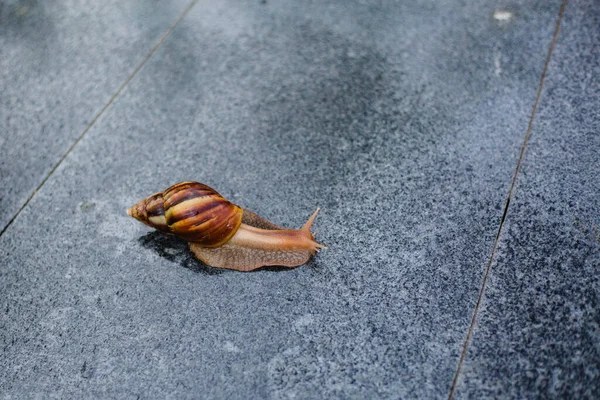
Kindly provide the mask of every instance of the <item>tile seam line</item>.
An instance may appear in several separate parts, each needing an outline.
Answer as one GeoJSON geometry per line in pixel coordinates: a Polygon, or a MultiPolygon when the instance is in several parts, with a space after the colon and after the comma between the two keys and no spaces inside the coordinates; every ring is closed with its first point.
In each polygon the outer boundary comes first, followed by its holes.
{"type": "Polygon", "coordinates": [[[111,97],[107,103],[102,108],[93,118],[80,135],[76,139],[35,189],[27,198],[23,204],[12,217],[0,232],[0,237],[6,232],[23,210],[27,207],[30,202],[55,172],[62,163],[80,142],[90,129],[94,126],[97,121],[119,96],[132,79],[133,79],[146,63],[166,40],[174,30],[199,0],[192,0],[179,17],[165,32],[158,41],[111,97]]]}
{"type": "Polygon", "coordinates": [[[493,261],[496,255],[499,240],[512,198],[514,194],[515,186],[520,170],[531,133],[549,66],[555,46],[559,34],[561,22],[566,6],[568,0],[563,0],[561,4],[555,25],[555,29],[549,46],[543,70],[541,76],[532,110],[523,142],[520,151],[519,156],[512,179],[497,232],[486,268],[475,307],[466,337],[464,341],[460,359],[457,366],[449,393],[448,400],[453,400],[457,384],[466,356],[472,337],[474,328],[483,298],[493,261]]]}

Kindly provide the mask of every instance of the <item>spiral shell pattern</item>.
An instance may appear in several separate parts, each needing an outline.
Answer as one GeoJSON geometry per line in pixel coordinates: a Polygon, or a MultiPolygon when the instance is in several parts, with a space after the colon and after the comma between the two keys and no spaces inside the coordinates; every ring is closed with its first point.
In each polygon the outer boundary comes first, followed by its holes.
{"type": "Polygon", "coordinates": [[[235,234],[242,222],[243,210],[224,198],[216,191],[208,186],[197,182],[181,182],[170,187],[164,191],[152,195],[133,206],[128,211],[129,215],[146,224],[160,231],[176,235],[189,242],[193,242],[205,247],[217,247],[227,242],[235,234]]]}

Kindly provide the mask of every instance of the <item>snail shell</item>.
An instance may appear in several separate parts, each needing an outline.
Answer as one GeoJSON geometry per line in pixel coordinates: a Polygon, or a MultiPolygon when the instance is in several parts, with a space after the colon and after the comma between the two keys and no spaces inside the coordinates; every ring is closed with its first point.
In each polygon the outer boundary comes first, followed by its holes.
{"type": "Polygon", "coordinates": [[[160,231],[176,235],[189,242],[194,242],[206,247],[217,247],[229,241],[241,225],[243,210],[222,197],[218,192],[206,185],[195,182],[183,182],[174,185],[162,192],[156,193],[141,201],[128,210],[129,215],[160,231]]]}
{"type": "Polygon", "coordinates": [[[189,242],[191,250],[197,258],[211,266],[247,271],[266,265],[279,265],[292,267],[304,264],[320,248],[325,247],[315,242],[310,229],[319,210],[313,214],[306,224],[299,230],[285,229],[266,220],[230,202],[209,186],[196,182],[181,182],[170,187],[164,191],[156,193],[139,202],[127,210],[128,215],[162,232],[175,235],[189,242]]]}

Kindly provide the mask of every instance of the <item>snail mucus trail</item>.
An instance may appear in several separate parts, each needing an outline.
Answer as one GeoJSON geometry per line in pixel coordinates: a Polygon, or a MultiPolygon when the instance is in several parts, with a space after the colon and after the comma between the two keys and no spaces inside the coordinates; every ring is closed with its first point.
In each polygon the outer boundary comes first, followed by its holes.
{"type": "Polygon", "coordinates": [[[201,261],[212,267],[233,269],[240,271],[250,271],[263,266],[277,266],[294,267],[304,264],[316,252],[325,247],[315,241],[310,230],[319,210],[318,208],[302,228],[298,230],[282,228],[261,217],[230,202],[209,186],[196,182],[181,182],[148,197],[127,210],[127,214],[143,223],[164,233],[175,235],[187,241],[192,252],[201,261]]]}

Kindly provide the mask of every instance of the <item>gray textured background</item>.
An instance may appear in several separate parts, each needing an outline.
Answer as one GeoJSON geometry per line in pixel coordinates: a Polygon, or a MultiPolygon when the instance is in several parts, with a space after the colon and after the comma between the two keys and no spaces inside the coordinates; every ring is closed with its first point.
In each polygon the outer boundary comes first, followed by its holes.
{"type": "Polygon", "coordinates": [[[567,4],[530,138],[503,225],[501,221],[559,15],[560,1],[373,2],[211,1],[185,2],[0,1],[0,350],[0,394],[6,397],[215,398],[399,398],[572,397],[600,395],[600,359],[600,206],[599,78],[600,8],[593,0],[567,4]],[[194,260],[184,243],[149,230],[125,214],[125,207],[178,181],[192,179],[208,184],[233,201],[285,226],[299,227],[318,206],[323,209],[314,227],[319,241],[330,247],[304,266],[290,270],[270,268],[247,274],[213,269],[194,260]],[[459,363],[483,283],[485,290],[463,363],[459,363]],[[499,19],[495,10],[511,11],[509,20],[499,19]],[[489,279],[483,280],[493,253],[489,279]]]}

